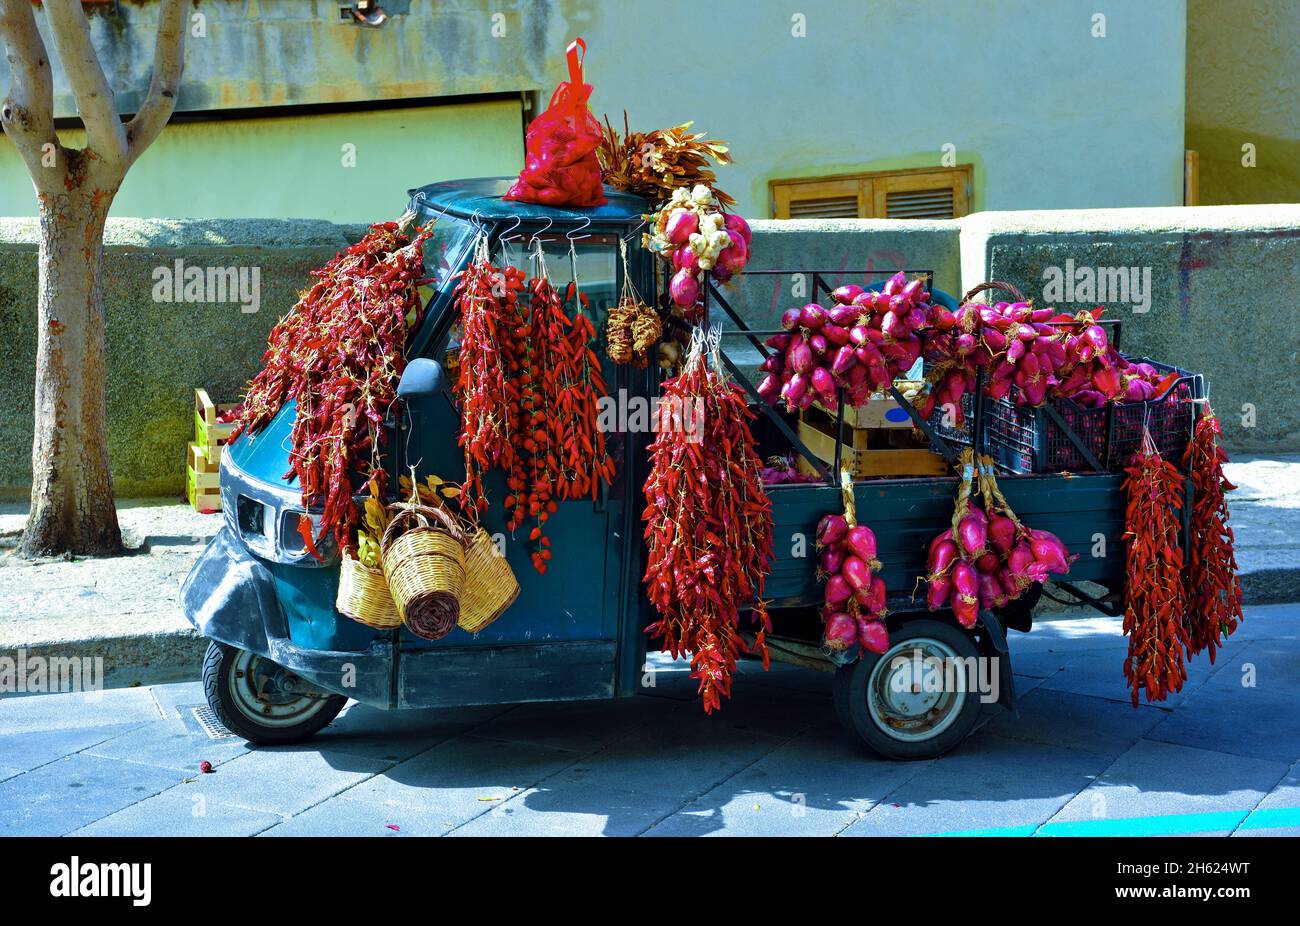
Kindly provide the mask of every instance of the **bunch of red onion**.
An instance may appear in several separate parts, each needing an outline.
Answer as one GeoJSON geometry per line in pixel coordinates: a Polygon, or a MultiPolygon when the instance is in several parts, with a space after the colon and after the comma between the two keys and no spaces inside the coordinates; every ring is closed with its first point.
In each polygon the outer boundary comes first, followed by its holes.
{"type": "Polygon", "coordinates": [[[787,310],[780,321],[785,332],[768,337],[766,344],[776,351],[762,362],[759,370],[767,375],[759,382],[758,393],[771,405],[782,399],[790,410],[805,409],[818,400],[829,409],[836,406],[839,387],[846,389],[849,405],[863,406],[874,392],[889,388],[895,378],[906,373],[922,355],[924,333],[933,326],[952,326],[953,315],[929,302],[930,295],[920,280],[907,281],[901,272],[890,278],[878,292],[853,284],[841,286],[832,293],[833,304],[829,309],[815,303],[787,310]]]}
{"type": "Polygon", "coordinates": [[[1102,310],[1069,316],[1049,307],[1035,308],[1027,302],[999,302],[993,305],[966,303],[957,310],[951,330],[929,332],[924,354],[940,371],[939,379],[919,411],[928,418],[937,406],[952,409],[956,423],[962,423],[961,398],[974,389],[978,372],[985,371],[985,395],[992,399],[1009,398],[1017,405],[1038,406],[1053,398],[1070,398],[1087,407],[1098,407],[1108,402],[1142,401],[1158,396],[1162,376],[1151,364],[1130,362],[1110,345],[1105,330],[1096,321],[1102,310]]]}
{"type": "Polygon", "coordinates": [[[675,190],[672,198],[650,218],[650,231],[646,237],[649,248],[671,264],[674,270],[669,289],[672,302],[683,309],[692,310],[701,301],[704,272],[711,272],[716,279],[723,283],[742,271],[749,258],[752,235],[749,225],[740,215],[723,213],[712,191],[704,184],[697,184],[691,191],[681,188],[675,190]]]}
{"type": "Polygon", "coordinates": [[[823,617],[825,624],[823,642],[828,649],[839,653],[849,649],[855,642],[874,653],[883,653],[888,649],[889,639],[885,624],[887,591],[883,580],[875,573],[880,569],[875,535],[867,526],[851,524],[843,515],[831,514],[822,518],[817,527],[817,547],[820,552],[817,577],[825,581],[823,617]]]}
{"type": "Polygon", "coordinates": [[[1063,542],[1050,532],[1031,529],[1019,521],[996,489],[991,466],[981,473],[987,509],[969,497],[970,482],[963,482],[955,508],[953,526],[933,539],[928,552],[927,603],[931,611],[950,606],[964,628],[975,625],[980,609],[1001,608],[1020,597],[1031,584],[1044,582],[1049,574],[1066,574],[1073,559],[1063,542]]]}

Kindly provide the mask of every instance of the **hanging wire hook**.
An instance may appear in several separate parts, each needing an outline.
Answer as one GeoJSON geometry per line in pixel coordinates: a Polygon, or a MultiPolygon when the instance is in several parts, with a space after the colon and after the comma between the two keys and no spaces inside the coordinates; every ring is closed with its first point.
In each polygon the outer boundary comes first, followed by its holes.
{"type": "Polygon", "coordinates": [[[509,258],[509,246],[512,241],[517,240],[511,233],[515,232],[522,224],[522,218],[516,213],[514,225],[504,231],[499,237],[501,245],[501,254],[503,263],[510,264],[514,264],[509,258]]]}
{"type": "Polygon", "coordinates": [[[566,233],[566,238],[572,246],[573,242],[590,237],[590,235],[583,235],[575,237],[573,232],[581,231],[590,227],[592,223],[590,216],[584,216],[584,224],[566,233]]]}
{"type": "Polygon", "coordinates": [[[547,214],[546,219],[547,225],[533,234],[530,239],[530,246],[534,244],[538,241],[540,235],[549,230],[553,225],[553,219],[547,214]]]}
{"type": "Polygon", "coordinates": [[[631,242],[635,236],[636,238],[641,230],[647,226],[648,222],[643,218],[642,221],[631,230],[628,235],[624,236],[622,240],[625,242],[631,242]]]}

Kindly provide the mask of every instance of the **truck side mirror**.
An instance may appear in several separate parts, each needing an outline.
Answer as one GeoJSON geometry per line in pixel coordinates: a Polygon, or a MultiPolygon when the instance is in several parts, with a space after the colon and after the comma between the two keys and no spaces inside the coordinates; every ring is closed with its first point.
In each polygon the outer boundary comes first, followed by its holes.
{"type": "Polygon", "coordinates": [[[446,385],[446,377],[444,369],[438,361],[426,358],[416,358],[408,364],[401,375],[397,388],[397,398],[407,401],[435,396],[443,391],[446,385]]]}

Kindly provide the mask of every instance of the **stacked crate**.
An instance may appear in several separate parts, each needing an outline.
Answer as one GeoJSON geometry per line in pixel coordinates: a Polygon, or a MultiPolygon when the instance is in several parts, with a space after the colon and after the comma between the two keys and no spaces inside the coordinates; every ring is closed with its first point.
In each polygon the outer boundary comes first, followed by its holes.
{"type": "Polygon", "coordinates": [[[212,402],[205,389],[197,388],[195,392],[195,441],[190,443],[186,468],[186,497],[195,510],[204,513],[219,512],[222,506],[219,490],[219,472],[221,448],[228,441],[234,424],[218,422],[218,416],[234,407],[234,403],[219,404],[212,402]]]}

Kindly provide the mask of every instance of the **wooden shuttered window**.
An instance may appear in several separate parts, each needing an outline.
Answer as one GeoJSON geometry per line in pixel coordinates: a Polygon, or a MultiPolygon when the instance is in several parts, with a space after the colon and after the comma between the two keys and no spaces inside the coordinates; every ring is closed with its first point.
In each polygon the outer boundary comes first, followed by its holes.
{"type": "Polygon", "coordinates": [[[972,169],[970,165],[960,165],[954,168],[901,170],[805,179],[774,180],[769,183],[774,217],[779,219],[828,218],[946,219],[963,216],[969,212],[972,169]]]}

